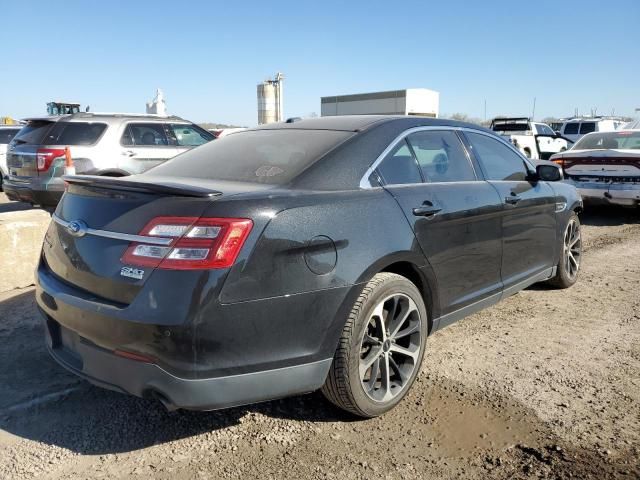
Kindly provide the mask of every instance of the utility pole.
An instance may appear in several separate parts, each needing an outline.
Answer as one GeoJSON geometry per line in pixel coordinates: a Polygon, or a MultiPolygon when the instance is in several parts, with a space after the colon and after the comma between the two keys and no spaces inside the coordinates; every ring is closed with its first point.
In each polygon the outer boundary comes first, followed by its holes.
{"type": "Polygon", "coordinates": [[[485,97],[484,102],[484,121],[486,124],[487,116],[487,102],[485,97]]]}
{"type": "Polygon", "coordinates": [[[532,115],[531,119],[534,120],[535,116],[536,102],[536,97],[534,97],[533,102],[533,106],[532,115]]]}

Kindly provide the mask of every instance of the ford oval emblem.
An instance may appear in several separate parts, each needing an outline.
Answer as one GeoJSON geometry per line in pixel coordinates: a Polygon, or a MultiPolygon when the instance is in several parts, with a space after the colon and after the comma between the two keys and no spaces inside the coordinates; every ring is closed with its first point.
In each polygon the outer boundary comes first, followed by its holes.
{"type": "Polygon", "coordinates": [[[70,221],[66,228],[67,232],[72,236],[77,237],[82,237],[87,234],[88,226],[82,221],[80,220],[70,221]]]}

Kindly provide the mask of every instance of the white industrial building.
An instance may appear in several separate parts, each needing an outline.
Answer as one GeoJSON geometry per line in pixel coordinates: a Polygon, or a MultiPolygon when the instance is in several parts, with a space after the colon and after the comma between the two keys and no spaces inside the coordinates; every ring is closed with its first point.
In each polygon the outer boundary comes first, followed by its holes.
{"type": "Polygon", "coordinates": [[[347,95],[321,97],[321,116],[328,116],[362,114],[407,115],[438,117],[439,113],[439,92],[423,88],[411,88],[411,89],[366,93],[347,95]]]}

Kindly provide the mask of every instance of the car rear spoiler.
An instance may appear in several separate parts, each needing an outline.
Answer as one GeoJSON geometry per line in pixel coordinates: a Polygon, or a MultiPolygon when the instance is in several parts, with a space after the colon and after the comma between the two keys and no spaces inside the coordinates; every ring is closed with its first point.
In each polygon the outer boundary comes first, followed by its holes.
{"type": "Polygon", "coordinates": [[[109,189],[120,190],[149,192],[162,194],[204,198],[213,197],[222,195],[222,192],[202,187],[176,182],[148,182],[128,180],[128,177],[111,177],[91,175],[74,175],[72,176],[62,176],[63,180],[68,184],[84,186],[92,186],[109,189]]]}

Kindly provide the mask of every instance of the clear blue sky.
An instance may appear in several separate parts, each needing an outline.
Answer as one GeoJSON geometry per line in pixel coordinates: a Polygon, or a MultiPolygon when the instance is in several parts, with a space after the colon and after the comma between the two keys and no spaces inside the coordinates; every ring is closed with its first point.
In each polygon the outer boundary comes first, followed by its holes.
{"type": "Polygon", "coordinates": [[[580,0],[515,2],[511,1],[312,1],[133,1],[22,0],[2,2],[0,21],[3,42],[0,72],[0,114],[21,117],[44,113],[48,99],[76,100],[96,111],[142,112],[158,86],[164,90],[169,111],[193,120],[252,125],[257,122],[256,84],[279,71],[285,72],[284,102],[286,116],[303,116],[320,111],[320,96],[415,87],[430,88],[441,92],[440,113],[461,112],[481,118],[486,97],[488,118],[499,114],[530,115],[533,98],[537,97],[536,117],[571,115],[577,106],[583,114],[596,107],[600,113],[634,114],[634,107],[640,107],[640,64],[638,57],[639,0],[613,1],[580,0]]]}

